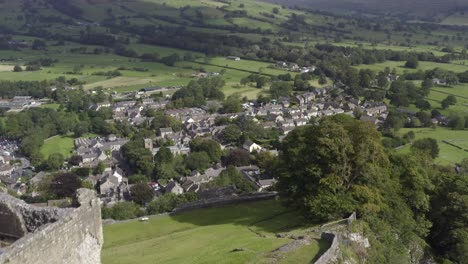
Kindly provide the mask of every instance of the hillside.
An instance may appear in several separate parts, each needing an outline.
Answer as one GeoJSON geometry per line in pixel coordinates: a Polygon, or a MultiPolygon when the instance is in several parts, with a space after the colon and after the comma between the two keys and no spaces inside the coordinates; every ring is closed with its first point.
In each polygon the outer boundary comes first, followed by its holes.
{"type": "Polygon", "coordinates": [[[300,234],[301,230],[297,225],[301,225],[302,219],[299,215],[286,209],[277,201],[263,201],[218,208],[206,209],[170,216],[164,216],[152,218],[147,222],[132,221],[104,226],[105,243],[102,254],[103,264],[124,263],[153,263],[155,259],[162,263],[240,263],[281,263],[285,264],[308,263],[315,259],[329,246],[327,242],[320,240],[319,236],[308,245],[300,247],[291,252],[283,254],[271,252],[293,240],[289,239],[276,238],[275,233],[291,232],[295,230],[296,234],[300,234]]]}
{"type": "Polygon", "coordinates": [[[466,1],[458,0],[452,0],[448,1],[442,0],[417,0],[411,1],[397,0],[393,1],[375,0],[333,0],[329,1],[321,0],[294,0],[290,1],[276,0],[270,0],[270,2],[278,3],[290,6],[298,5],[313,9],[317,9],[329,11],[336,11],[349,13],[350,11],[366,13],[393,14],[403,15],[404,14],[418,16],[428,18],[432,16],[445,16],[468,9],[468,4],[466,1]]]}

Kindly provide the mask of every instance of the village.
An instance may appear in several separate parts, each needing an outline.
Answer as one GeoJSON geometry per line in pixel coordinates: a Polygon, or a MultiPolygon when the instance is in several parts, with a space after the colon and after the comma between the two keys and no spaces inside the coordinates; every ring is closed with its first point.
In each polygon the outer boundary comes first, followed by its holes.
{"type": "MultiPolygon", "coordinates": [[[[277,155],[279,151],[271,146],[247,139],[239,145],[224,144],[220,137],[227,124],[217,124],[218,119],[234,120],[242,116],[252,120],[264,129],[277,131],[279,142],[294,129],[315,122],[322,117],[343,114],[351,116],[378,126],[384,122],[388,113],[388,106],[382,102],[364,102],[343,93],[330,92],[335,86],[329,86],[289,97],[281,97],[268,103],[260,103],[254,100],[243,102],[241,112],[228,114],[210,113],[207,108],[192,108],[166,109],[170,99],[162,97],[156,100],[149,95],[166,88],[150,88],[137,92],[127,94],[114,103],[100,103],[92,105],[91,110],[98,111],[103,108],[111,108],[114,122],[127,122],[133,126],[138,127],[151,122],[153,118],[145,115],[146,110],[160,111],[179,121],[183,127],[176,132],[170,127],[160,127],[156,135],[144,139],[145,146],[154,156],[159,152],[160,146],[159,142],[169,142],[168,147],[173,155],[190,155],[190,142],[197,138],[217,140],[223,150],[241,149],[249,153],[269,152],[273,155],[277,155]]],[[[130,140],[110,135],[106,137],[82,138],[75,139],[73,155],[75,164],[65,163],[62,169],[66,171],[78,168],[87,168],[104,167],[102,173],[93,173],[85,179],[95,187],[99,194],[103,203],[110,206],[117,202],[129,200],[131,196],[128,178],[132,172],[121,153],[121,148],[130,140]]],[[[18,142],[5,142],[0,158],[0,181],[20,195],[26,194],[39,186],[48,173],[43,171],[34,172],[34,169],[24,157],[16,156],[18,142]]],[[[187,192],[199,192],[201,185],[217,178],[226,167],[219,162],[204,171],[195,171],[176,180],[153,181],[149,183],[157,196],[164,193],[181,194],[187,192]]],[[[275,182],[275,178],[265,178],[258,166],[251,164],[247,166],[238,166],[237,170],[261,192],[269,189],[275,182]]],[[[22,106],[35,105],[31,98],[15,97],[11,102],[22,106]]]]}

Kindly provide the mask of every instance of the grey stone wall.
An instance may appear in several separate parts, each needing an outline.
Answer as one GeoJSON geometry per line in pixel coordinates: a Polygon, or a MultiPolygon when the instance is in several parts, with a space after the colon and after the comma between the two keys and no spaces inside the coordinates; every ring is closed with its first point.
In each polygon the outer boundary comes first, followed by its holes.
{"type": "Polygon", "coordinates": [[[328,241],[331,243],[330,248],[320,256],[320,258],[313,263],[315,264],[327,264],[337,259],[338,258],[339,240],[338,236],[337,234],[329,233],[325,233],[325,232],[321,234],[321,239],[328,241]]]}
{"type": "Polygon", "coordinates": [[[50,208],[36,208],[14,198],[0,194],[0,201],[1,209],[9,208],[4,216],[14,216],[16,230],[12,235],[19,235],[24,232],[23,236],[8,247],[2,249],[0,253],[0,264],[41,264],[45,263],[50,264],[100,264],[100,253],[103,242],[100,203],[92,190],[81,189],[77,191],[76,203],[79,207],[66,209],[50,208]]]}
{"type": "MultiPolygon", "coordinates": [[[[339,233],[330,231],[325,231],[321,233],[321,239],[325,240],[330,242],[330,247],[321,255],[319,259],[314,262],[314,264],[326,264],[334,262],[338,259],[339,255],[339,248],[341,237],[339,233]]],[[[348,227],[357,219],[354,211],[349,217],[341,220],[325,224],[321,226],[321,230],[332,230],[339,225],[348,227]]]]}
{"type": "Polygon", "coordinates": [[[275,192],[271,192],[267,193],[261,193],[243,194],[235,196],[218,198],[214,199],[201,200],[184,204],[179,207],[174,209],[172,213],[177,213],[189,211],[198,209],[215,207],[236,204],[240,203],[258,201],[272,199],[276,197],[277,193],[275,192]]]}

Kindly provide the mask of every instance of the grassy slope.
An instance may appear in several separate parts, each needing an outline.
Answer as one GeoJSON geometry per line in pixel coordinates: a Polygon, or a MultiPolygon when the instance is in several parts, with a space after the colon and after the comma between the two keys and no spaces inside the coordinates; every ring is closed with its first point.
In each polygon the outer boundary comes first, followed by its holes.
{"type": "MultiPolygon", "coordinates": [[[[50,155],[54,153],[58,153],[62,154],[65,158],[70,157],[70,156],[74,148],[74,139],[73,137],[65,136],[54,136],[44,141],[44,145],[41,147],[40,151],[42,154],[44,159],[47,159],[50,155]]],[[[91,138],[96,136],[98,135],[92,134],[86,134],[82,136],[84,137],[91,138]]]]}
{"type": "MultiPolygon", "coordinates": [[[[249,203],[221,208],[214,208],[185,213],[173,216],[166,216],[151,218],[149,222],[145,223],[134,221],[104,226],[105,242],[102,253],[103,264],[126,263],[203,263],[268,263],[270,258],[268,253],[291,240],[276,238],[274,232],[282,232],[291,230],[303,220],[297,214],[289,212],[276,201],[263,201],[261,202],[249,203]],[[245,248],[242,252],[230,253],[234,248],[245,248]],[[264,237],[255,234],[260,232],[264,237]]],[[[325,245],[314,241],[311,245],[299,251],[286,255],[282,263],[289,263],[310,262],[325,245]]]]}
{"type": "Polygon", "coordinates": [[[45,159],[47,159],[51,154],[58,153],[62,154],[65,157],[69,157],[74,147],[74,139],[70,137],[62,136],[54,136],[44,141],[44,145],[42,146],[40,151],[45,159]]]}
{"type": "MultiPolygon", "coordinates": [[[[427,128],[407,128],[401,129],[399,133],[402,135],[410,131],[414,131],[416,135],[416,139],[425,138],[432,138],[437,139],[440,150],[439,156],[436,161],[437,163],[444,164],[452,164],[460,161],[465,158],[468,158],[468,152],[461,150],[449,145],[442,142],[442,140],[455,140],[454,144],[455,143],[465,147],[468,145],[468,131],[456,131],[445,128],[439,127],[435,129],[427,128]]],[[[398,150],[404,152],[408,152],[411,146],[408,145],[398,150]]]]}

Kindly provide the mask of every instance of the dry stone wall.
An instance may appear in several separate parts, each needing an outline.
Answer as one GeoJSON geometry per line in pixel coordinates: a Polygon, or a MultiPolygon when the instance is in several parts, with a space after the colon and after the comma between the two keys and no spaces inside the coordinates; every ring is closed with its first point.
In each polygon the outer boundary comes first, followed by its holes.
{"type": "Polygon", "coordinates": [[[198,209],[215,207],[219,206],[223,206],[241,203],[248,202],[258,201],[272,199],[277,196],[277,192],[271,192],[267,193],[261,193],[243,194],[235,196],[225,197],[212,199],[202,200],[197,201],[184,204],[179,207],[174,209],[172,213],[177,213],[189,211],[198,209]]]}
{"type": "Polygon", "coordinates": [[[1,249],[0,254],[0,264],[41,264],[45,263],[52,264],[100,264],[100,254],[103,241],[100,204],[93,191],[85,189],[77,190],[76,205],[79,207],[66,209],[50,208],[39,208],[28,205],[22,201],[0,193],[0,211],[5,214],[0,214],[0,221],[5,221],[10,217],[14,224],[9,224],[15,231],[8,234],[11,238],[16,236],[17,240],[8,247],[1,249]]]}

